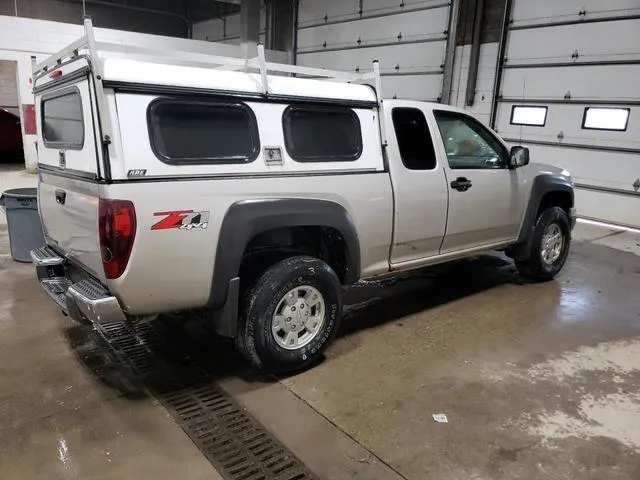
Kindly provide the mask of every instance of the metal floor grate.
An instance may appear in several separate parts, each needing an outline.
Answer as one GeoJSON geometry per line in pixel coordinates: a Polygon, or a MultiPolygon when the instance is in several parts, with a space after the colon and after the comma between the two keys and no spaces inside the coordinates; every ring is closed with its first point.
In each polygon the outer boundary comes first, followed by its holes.
{"type": "Polygon", "coordinates": [[[132,327],[119,323],[102,325],[100,332],[120,361],[131,368],[136,379],[144,384],[154,394],[211,463],[226,480],[317,480],[303,464],[240,405],[217,385],[214,380],[193,359],[168,344],[155,328],[148,324],[137,325],[132,327]]]}

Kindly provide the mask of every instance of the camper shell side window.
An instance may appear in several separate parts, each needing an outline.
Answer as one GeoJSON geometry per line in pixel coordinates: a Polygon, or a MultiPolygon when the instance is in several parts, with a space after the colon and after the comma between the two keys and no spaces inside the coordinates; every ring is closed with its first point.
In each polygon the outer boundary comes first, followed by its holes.
{"type": "Polygon", "coordinates": [[[147,110],[147,122],[151,147],[157,158],[168,164],[180,165],[249,163],[256,159],[260,151],[260,139],[255,115],[249,106],[236,100],[183,98],[173,97],[161,97],[151,102],[147,110]]]}

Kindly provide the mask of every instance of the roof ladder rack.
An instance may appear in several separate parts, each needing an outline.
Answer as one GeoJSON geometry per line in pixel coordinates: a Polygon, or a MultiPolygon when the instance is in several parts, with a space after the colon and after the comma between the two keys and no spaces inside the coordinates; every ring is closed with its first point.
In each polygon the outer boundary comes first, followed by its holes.
{"type": "MultiPolygon", "coordinates": [[[[87,51],[91,69],[91,73],[98,104],[98,111],[104,111],[104,100],[102,65],[99,59],[99,51],[128,56],[141,56],[149,61],[170,62],[182,65],[203,67],[224,70],[257,70],[260,75],[262,95],[269,96],[269,73],[275,73],[299,75],[323,80],[338,81],[349,83],[369,83],[374,88],[379,109],[379,120],[382,145],[386,145],[384,122],[380,111],[383,103],[380,69],[378,61],[374,61],[372,71],[365,73],[340,71],[271,62],[267,60],[263,44],[258,44],[256,57],[247,59],[236,57],[213,55],[181,49],[172,50],[134,45],[123,45],[118,43],[96,41],[91,19],[87,16],[84,21],[84,35],[67,46],[40,63],[33,62],[33,82],[40,78],[66,61],[78,57],[82,49],[87,51]]],[[[101,138],[104,145],[108,145],[110,141],[108,120],[105,115],[100,115],[101,138]]]]}

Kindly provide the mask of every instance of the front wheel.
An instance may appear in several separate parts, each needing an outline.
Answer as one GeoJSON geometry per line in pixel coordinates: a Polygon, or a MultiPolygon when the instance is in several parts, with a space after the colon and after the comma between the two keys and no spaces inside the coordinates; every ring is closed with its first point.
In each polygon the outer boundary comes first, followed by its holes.
{"type": "Polygon", "coordinates": [[[246,292],[243,299],[243,311],[237,342],[240,350],[250,362],[256,366],[275,373],[281,374],[303,369],[317,361],[336,334],[340,321],[342,309],[342,288],[337,276],[330,266],[317,258],[306,256],[295,256],[281,261],[267,269],[246,292]]]}
{"type": "Polygon", "coordinates": [[[561,207],[550,207],[542,212],[538,218],[531,238],[529,258],[525,260],[515,260],[516,268],[522,277],[536,281],[544,281],[553,279],[559,272],[565,264],[569,252],[571,237],[571,230],[570,221],[566,212],[561,207]]]}

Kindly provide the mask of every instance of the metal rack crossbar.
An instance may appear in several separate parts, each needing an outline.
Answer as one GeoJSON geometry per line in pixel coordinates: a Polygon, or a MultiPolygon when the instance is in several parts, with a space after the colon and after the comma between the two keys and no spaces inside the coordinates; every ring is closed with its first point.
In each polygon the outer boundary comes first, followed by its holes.
{"type": "MultiPolygon", "coordinates": [[[[34,82],[52,70],[58,68],[65,62],[80,56],[80,52],[86,50],[88,54],[99,111],[104,111],[103,69],[98,59],[98,51],[118,55],[141,56],[150,61],[225,70],[256,70],[261,76],[261,93],[265,96],[269,95],[269,73],[293,74],[303,77],[349,83],[373,83],[378,106],[382,105],[380,68],[377,60],[373,62],[373,71],[364,73],[339,71],[271,62],[266,60],[265,51],[263,44],[257,45],[257,56],[249,59],[208,54],[177,49],[170,50],[109,42],[96,42],[91,18],[84,19],[84,35],[45,60],[32,66],[34,82]]],[[[103,144],[108,144],[110,141],[107,115],[99,115],[103,144]]],[[[384,136],[383,119],[379,118],[382,143],[386,144],[384,136]]]]}

